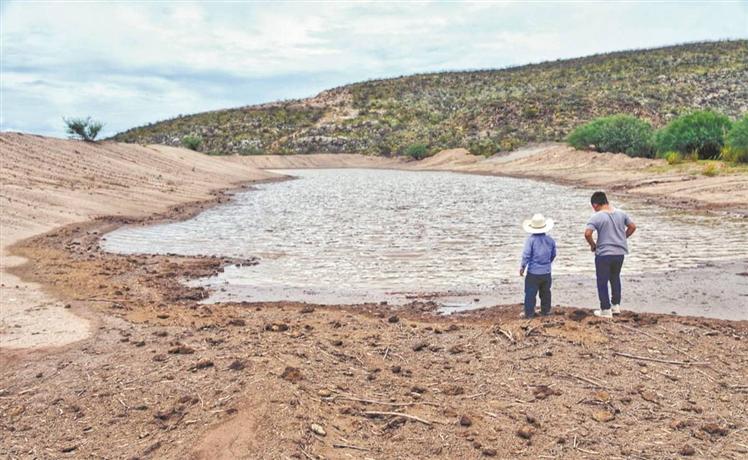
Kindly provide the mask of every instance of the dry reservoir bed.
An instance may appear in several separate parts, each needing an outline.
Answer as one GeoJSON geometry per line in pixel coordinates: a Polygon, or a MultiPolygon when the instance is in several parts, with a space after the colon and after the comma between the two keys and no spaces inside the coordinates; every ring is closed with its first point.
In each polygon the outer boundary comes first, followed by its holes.
{"type": "MultiPolygon", "coordinates": [[[[708,458],[744,458],[748,453],[748,374],[748,323],[628,313],[611,323],[591,318],[586,311],[568,307],[546,320],[519,321],[517,307],[501,307],[443,318],[434,313],[435,303],[419,302],[397,309],[377,304],[335,308],[287,303],[201,305],[204,289],[183,287],[177,279],[219,273],[225,264],[254,262],[215,258],[118,255],[99,251],[98,237],[127,221],[103,219],[84,225],[74,225],[25,242],[13,250],[31,261],[16,273],[42,282],[77,311],[94,310],[95,337],[54,352],[3,352],[0,397],[1,449],[8,458],[469,458],[485,457],[514,458],[670,458],[687,455],[708,458]]],[[[161,218],[183,218],[196,210],[182,207],[161,218]]]]}

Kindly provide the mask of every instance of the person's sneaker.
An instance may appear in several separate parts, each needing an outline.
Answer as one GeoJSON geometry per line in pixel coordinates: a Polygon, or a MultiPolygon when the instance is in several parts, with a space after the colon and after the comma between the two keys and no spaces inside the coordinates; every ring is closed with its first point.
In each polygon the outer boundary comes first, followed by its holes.
{"type": "Polygon", "coordinates": [[[604,310],[596,310],[593,312],[595,316],[603,318],[612,318],[613,316],[611,309],[608,309],[604,310]]]}
{"type": "Polygon", "coordinates": [[[611,308],[611,313],[614,314],[620,314],[621,312],[621,310],[620,305],[613,305],[611,308]]]}

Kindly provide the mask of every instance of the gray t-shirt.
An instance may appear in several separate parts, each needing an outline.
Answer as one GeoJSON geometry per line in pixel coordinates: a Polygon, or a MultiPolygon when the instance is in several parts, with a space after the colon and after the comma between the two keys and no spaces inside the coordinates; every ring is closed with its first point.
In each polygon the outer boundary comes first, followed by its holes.
{"type": "Polygon", "coordinates": [[[632,222],[628,215],[624,212],[619,210],[614,210],[613,212],[599,211],[593,214],[587,224],[586,228],[597,232],[597,244],[596,255],[600,256],[613,255],[624,255],[628,254],[626,231],[626,227],[632,222]]]}

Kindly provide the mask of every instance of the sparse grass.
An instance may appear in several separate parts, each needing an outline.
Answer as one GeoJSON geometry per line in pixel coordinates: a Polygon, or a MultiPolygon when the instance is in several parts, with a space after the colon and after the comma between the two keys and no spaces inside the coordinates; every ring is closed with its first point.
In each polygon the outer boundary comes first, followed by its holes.
{"type": "Polygon", "coordinates": [[[735,163],[716,160],[700,160],[690,161],[685,159],[681,163],[671,164],[662,164],[651,167],[647,169],[648,172],[660,174],[675,173],[695,175],[703,175],[704,171],[714,169],[719,175],[738,174],[748,174],[748,164],[744,163],[735,163]]]}
{"type": "Polygon", "coordinates": [[[656,127],[664,126],[673,118],[697,106],[721,112],[736,119],[748,98],[748,86],[744,84],[748,54],[748,40],[689,44],[649,50],[628,51],[498,70],[436,73],[362,82],[330,90],[314,99],[314,104],[304,101],[289,101],[264,106],[248,107],[184,116],[120,133],[114,138],[121,141],[172,144],[186,134],[195,133],[204,139],[203,150],[236,154],[249,143],[266,153],[352,152],[385,155],[403,154],[413,143],[425,143],[433,153],[448,148],[474,146],[483,139],[491,139],[504,152],[530,142],[561,141],[575,128],[596,118],[622,113],[632,114],[656,127]],[[333,114],[342,112],[357,114],[343,120],[333,114]],[[706,101],[700,97],[707,93],[715,95],[706,101]]]}
{"type": "Polygon", "coordinates": [[[705,165],[702,170],[702,174],[709,177],[716,176],[719,172],[719,171],[716,164],[712,162],[705,165]]]}

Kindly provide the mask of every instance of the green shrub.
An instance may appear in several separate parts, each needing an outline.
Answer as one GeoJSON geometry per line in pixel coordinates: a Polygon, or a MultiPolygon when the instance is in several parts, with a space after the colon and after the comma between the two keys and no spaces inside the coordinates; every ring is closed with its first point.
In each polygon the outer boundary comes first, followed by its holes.
{"type": "Polygon", "coordinates": [[[628,115],[614,115],[599,118],[577,128],[567,136],[567,143],[578,149],[587,149],[593,146],[596,151],[603,152],[624,153],[630,156],[652,157],[654,152],[653,145],[653,127],[647,122],[628,115]]]}
{"type": "Polygon", "coordinates": [[[473,155],[480,155],[488,157],[500,151],[499,145],[493,140],[488,138],[483,138],[485,139],[473,140],[468,143],[468,151],[473,155]]]}
{"type": "Polygon", "coordinates": [[[694,152],[702,159],[712,159],[718,156],[724,144],[726,135],[732,124],[728,116],[712,111],[697,111],[678,117],[656,133],[655,139],[658,152],[676,151],[685,154],[694,152]]]}
{"type": "Polygon", "coordinates": [[[428,148],[426,144],[413,144],[407,147],[405,151],[405,155],[417,160],[425,158],[428,154],[428,148]]]}
{"type": "Polygon", "coordinates": [[[257,146],[249,145],[251,146],[245,146],[240,149],[238,153],[241,156],[259,155],[263,155],[264,153],[263,149],[257,146]]]}
{"type": "Polygon", "coordinates": [[[499,144],[500,150],[505,151],[512,151],[523,144],[522,140],[512,137],[508,137],[502,139],[499,144]]]}
{"type": "Polygon", "coordinates": [[[89,142],[94,142],[100,131],[104,127],[103,123],[91,119],[91,117],[83,118],[62,118],[66,126],[66,131],[72,139],[80,139],[89,142]]]}
{"type": "Polygon", "coordinates": [[[197,151],[202,143],[203,139],[198,135],[190,134],[182,137],[181,141],[183,146],[191,150],[197,151]]]}
{"type": "Polygon", "coordinates": [[[726,146],[722,152],[722,159],[726,161],[737,162],[748,162],[748,113],[742,117],[742,118],[735,122],[726,137],[726,146]]]}
{"type": "Polygon", "coordinates": [[[682,154],[678,152],[666,152],[663,156],[664,159],[671,165],[678,164],[682,163],[684,159],[682,154]]]}

